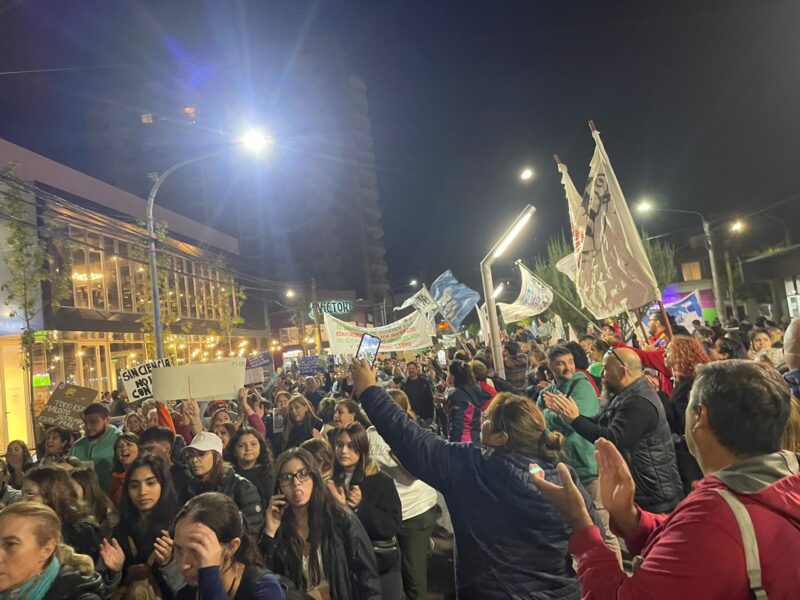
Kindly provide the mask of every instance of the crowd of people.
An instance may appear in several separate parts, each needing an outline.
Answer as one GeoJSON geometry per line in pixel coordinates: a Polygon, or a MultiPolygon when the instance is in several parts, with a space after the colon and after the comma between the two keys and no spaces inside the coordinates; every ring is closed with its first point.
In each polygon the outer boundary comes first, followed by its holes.
{"type": "Polygon", "coordinates": [[[201,403],[189,398],[170,407],[150,401],[129,405],[117,391],[84,409],[82,434],[50,426],[32,451],[19,439],[9,443],[0,467],[0,599],[200,598],[354,600],[428,598],[433,537],[452,536],[453,588],[460,599],[549,598],[792,598],[800,587],[796,556],[800,546],[800,319],[783,330],[767,320],[709,328],[697,321],[692,334],[653,315],[646,336],[626,341],[612,324],[583,335],[579,341],[541,340],[519,326],[503,341],[504,378],[496,370],[489,350],[473,342],[411,360],[385,355],[374,367],[357,360],[309,377],[287,368],[263,385],[244,387],[235,399],[201,403]]]}

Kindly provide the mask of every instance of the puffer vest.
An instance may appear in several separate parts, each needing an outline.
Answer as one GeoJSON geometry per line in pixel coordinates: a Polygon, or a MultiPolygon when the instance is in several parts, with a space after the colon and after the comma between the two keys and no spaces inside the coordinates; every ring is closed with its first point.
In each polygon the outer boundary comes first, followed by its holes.
{"type": "Polygon", "coordinates": [[[655,429],[644,433],[632,450],[621,450],[630,469],[636,486],[635,502],[645,510],[656,513],[665,513],[671,511],[682,498],[682,489],[672,437],[663,406],[656,393],[643,376],[618,394],[609,404],[599,417],[598,424],[605,427],[609,426],[618,411],[637,397],[645,398],[658,412],[658,423],[655,429]]]}

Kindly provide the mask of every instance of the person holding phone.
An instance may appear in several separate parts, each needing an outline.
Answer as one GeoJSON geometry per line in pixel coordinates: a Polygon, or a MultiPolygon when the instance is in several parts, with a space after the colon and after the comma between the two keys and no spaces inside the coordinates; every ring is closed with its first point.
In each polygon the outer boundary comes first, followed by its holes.
{"type": "Polygon", "coordinates": [[[311,598],[337,600],[379,600],[382,595],[375,557],[369,537],[357,516],[351,510],[336,503],[328,491],[316,462],[309,452],[301,448],[287,450],[278,459],[276,466],[277,478],[274,493],[270,500],[260,547],[273,571],[288,578],[311,598]]]}

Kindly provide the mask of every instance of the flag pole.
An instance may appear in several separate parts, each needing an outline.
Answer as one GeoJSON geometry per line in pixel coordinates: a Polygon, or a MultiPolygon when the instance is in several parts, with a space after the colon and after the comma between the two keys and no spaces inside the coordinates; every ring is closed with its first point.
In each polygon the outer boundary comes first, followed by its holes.
{"type": "MultiPolygon", "coordinates": [[[[454,329],[452,325],[445,315],[445,314],[442,308],[429,291],[429,296],[430,296],[436,308],[440,315],[444,318],[447,323],[449,328],[455,335],[458,341],[461,345],[463,350],[467,351],[467,354],[471,356],[472,354],[461,336],[458,331],[454,329]]],[[[423,284],[423,288],[427,290],[425,284],[423,284]]],[[[437,341],[438,339],[438,330],[437,332],[437,341]]]]}
{"type": "Polygon", "coordinates": [[[520,258],[514,263],[523,267],[536,277],[536,279],[567,304],[580,315],[599,330],[600,326],[593,318],[589,316],[551,286],[537,277],[533,273],[524,263],[520,258]]]}
{"type": "Polygon", "coordinates": [[[659,300],[658,303],[660,310],[662,318],[664,321],[665,326],[668,338],[671,341],[673,338],[673,334],[670,321],[669,322],[669,317],[667,313],[663,304],[662,300],[659,300]]]}

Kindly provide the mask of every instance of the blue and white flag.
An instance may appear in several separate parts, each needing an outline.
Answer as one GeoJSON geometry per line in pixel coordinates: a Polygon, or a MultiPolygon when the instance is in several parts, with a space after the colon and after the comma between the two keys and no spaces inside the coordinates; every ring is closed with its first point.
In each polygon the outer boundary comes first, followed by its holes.
{"type": "Polygon", "coordinates": [[[442,315],[449,324],[453,330],[457,330],[464,319],[477,304],[480,298],[480,294],[458,281],[453,275],[451,271],[447,270],[432,283],[430,290],[434,299],[441,309],[442,315]]]}
{"type": "Polygon", "coordinates": [[[520,262],[516,262],[520,270],[521,286],[520,293],[515,301],[511,304],[503,303],[496,303],[506,325],[543,313],[549,308],[553,300],[553,294],[551,288],[537,277],[520,262]]]}

